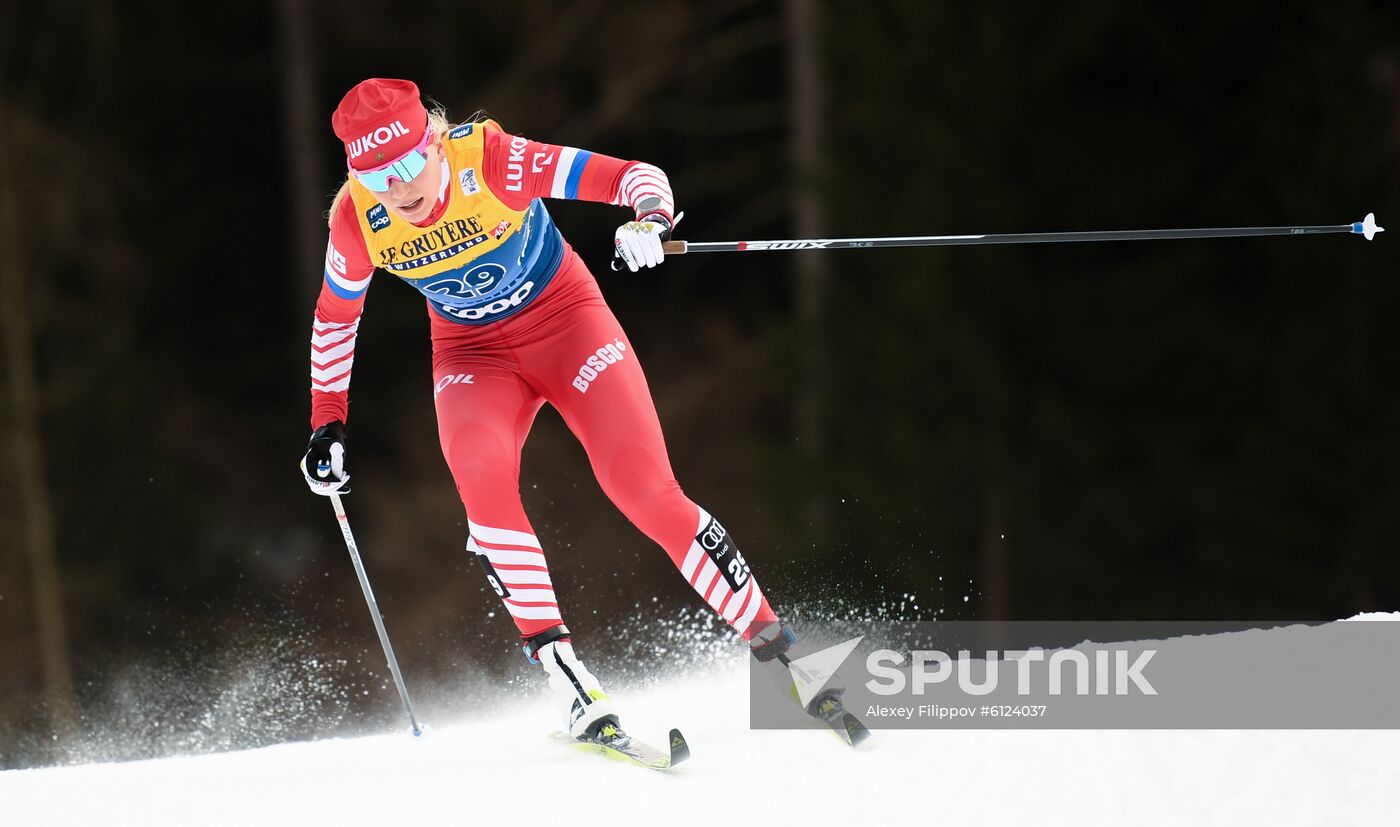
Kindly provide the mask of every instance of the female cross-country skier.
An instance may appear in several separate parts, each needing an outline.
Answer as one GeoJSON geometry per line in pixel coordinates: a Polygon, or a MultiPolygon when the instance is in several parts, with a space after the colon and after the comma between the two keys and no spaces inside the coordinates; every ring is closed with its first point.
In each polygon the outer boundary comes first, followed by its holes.
{"type": "Polygon", "coordinates": [[[585,265],[553,224],[542,198],[578,199],[628,207],[635,216],[615,230],[615,253],[631,271],[657,266],[676,214],[667,175],[652,165],[509,135],[490,119],[451,127],[441,111],[428,111],[412,81],[375,78],[348,91],[331,118],[334,131],[344,144],[349,174],[329,209],[330,236],[311,338],[311,441],[300,466],[312,491],[326,495],[350,490],[345,454],[349,383],[362,307],[372,274],[379,267],[425,295],[433,349],[433,386],[441,446],[468,516],[467,550],[474,553],[518,628],[527,658],[544,666],[570,735],[586,740],[617,731],[619,718],[608,697],[573,649],[541,545],[522,507],[518,482],[521,450],[540,405],[551,403],[583,445],[603,491],[640,530],[661,546],[702,599],[740,634],[760,661],[771,661],[793,642],[724,527],[683,493],[674,476],[639,358],[585,265]]]}

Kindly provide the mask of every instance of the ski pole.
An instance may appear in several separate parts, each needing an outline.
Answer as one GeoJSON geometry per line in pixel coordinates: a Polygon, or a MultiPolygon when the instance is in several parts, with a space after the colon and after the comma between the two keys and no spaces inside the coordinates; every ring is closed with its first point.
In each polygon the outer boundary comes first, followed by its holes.
{"type": "Polygon", "coordinates": [[[387,634],[379,608],[373,594],[339,494],[331,494],[330,498],[365,598],[386,657],[391,672],[410,722],[413,736],[420,736],[423,730],[415,716],[403,678],[387,634]]]}
{"type": "MultiPolygon", "coordinates": [[[[1125,241],[1269,236],[1294,236],[1344,233],[1362,235],[1368,241],[1384,229],[1376,225],[1374,213],[1368,213],[1362,221],[1347,224],[1295,226],[1134,230],[1106,231],[885,237],[706,242],[670,241],[662,242],[665,255],[710,252],[783,251],[792,250],[989,245],[1111,241],[1125,241]]],[[[621,262],[615,258],[612,269],[619,269],[621,262]]]]}

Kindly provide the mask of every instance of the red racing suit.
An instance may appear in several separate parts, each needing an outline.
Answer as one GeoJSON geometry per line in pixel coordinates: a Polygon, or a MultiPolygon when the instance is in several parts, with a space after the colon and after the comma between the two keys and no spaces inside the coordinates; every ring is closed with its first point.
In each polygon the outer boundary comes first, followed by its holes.
{"type": "Polygon", "coordinates": [[[700,596],[745,639],[777,620],[744,558],[719,522],[687,497],[675,479],[638,355],[601,295],[596,281],[553,224],[540,199],[547,197],[588,200],[632,207],[639,214],[671,218],[675,208],[666,174],[654,166],[510,136],[489,121],[455,127],[443,140],[443,183],[435,209],[423,225],[412,225],[391,214],[353,178],[332,217],[323,286],[316,307],[311,343],[312,427],[347,418],[349,382],[360,315],[372,273],[379,266],[415,286],[427,299],[433,348],[434,394],[441,446],[469,518],[468,550],[474,552],[525,640],[563,623],[543,549],[523,509],[519,493],[520,454],[537,411],[546,401],[555,407],[583,445],[604,492],[635,525],[663,548],[700,596]]]}

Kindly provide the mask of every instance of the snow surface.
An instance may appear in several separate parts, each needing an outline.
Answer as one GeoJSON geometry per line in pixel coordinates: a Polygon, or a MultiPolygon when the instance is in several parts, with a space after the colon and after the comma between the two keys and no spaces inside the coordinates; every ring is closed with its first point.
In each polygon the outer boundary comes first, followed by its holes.
{"type": "Polygon", "coordinates": [[[622,765],[551,742],[540,699],[507,701],[468,720],[434,722],[427,736],[415,740],[407,732],[279,745],[261,749],[144,761],[0,772],[0,825],[244,825],[397,824],[573,825],[651,822],[668,825],[819,824],[1296,824],[1391,823],[1400,809],[1400,731],[876,731],[870,741],[855,751],[821,731],[750,731],[747,726],[747,664],[738,656],[686,679],[614,694],[631,733],[663,745],[667,727],[680,726],[692,745],[693,759],[668,774],[622,765]]]}

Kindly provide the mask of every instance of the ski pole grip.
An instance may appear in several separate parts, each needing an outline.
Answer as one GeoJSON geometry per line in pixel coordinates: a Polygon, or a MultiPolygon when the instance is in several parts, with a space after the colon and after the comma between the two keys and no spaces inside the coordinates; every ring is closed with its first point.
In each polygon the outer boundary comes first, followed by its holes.
{"type": "MultiPolygon", "coordinates": [[[[667,255],[684,255],[687,251],[687,242],[682,240],[671,240],[662,243],[663,253],[667,255]]],[[[613,272],[622,272],[626,267],[620,258],[615,256],[610,263],[610,267],[613,272]]]]}

